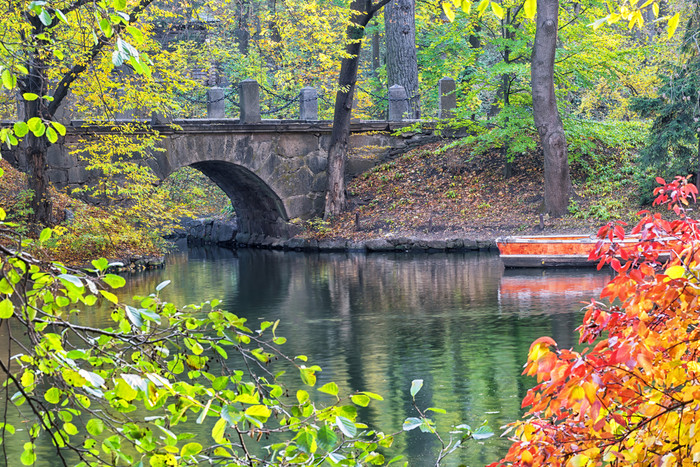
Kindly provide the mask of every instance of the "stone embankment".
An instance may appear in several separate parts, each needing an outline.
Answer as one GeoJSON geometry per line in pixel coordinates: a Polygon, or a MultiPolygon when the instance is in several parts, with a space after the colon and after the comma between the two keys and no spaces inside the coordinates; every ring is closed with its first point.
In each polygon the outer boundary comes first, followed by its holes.
{"type": "Polygon", "coordinates": [[[464,238],[454,238],[442,239],[401,236],[389,236],[361,241],[338,239],[329,240],[295,237],[288,239],[282,239],[259,235],[249,235],[238,232],[236,220],[204,219],[193,219],[182,222],[182,230],[175,235],[180,238],[187,238],[189,244],[214,244],[230,247],[243,247],[303,251],[330,251],[379,252],[432,252],[484,250],[496,248],[495,242],[491,240],[464,238]]]}

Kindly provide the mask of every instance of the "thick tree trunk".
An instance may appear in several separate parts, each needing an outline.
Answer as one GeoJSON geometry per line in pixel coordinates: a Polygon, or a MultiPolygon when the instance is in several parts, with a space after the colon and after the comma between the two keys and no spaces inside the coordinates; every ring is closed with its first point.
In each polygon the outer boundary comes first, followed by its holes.
{"type": "Polygon", "coordinates": [[[559,0],[537,0],[537,19],[535,40],[532,57],[531,74],[534,122],[539,134],[544,154],[544,189],[545,209],[551,216],[561,216],[566,214],[571,190],[571,184],[568,160],[566,139],[561,119],[557,107],[553,81],[555,53],[557,37],[559,0]]]}
{"type": "Polygon", "coordinates": [[[403,86],[408,94],[413,118],[420,118],[420,103],[417,60],[415,40],[415,0],[391,0],[386,6],[384,11],[385,27],[387,78],[389,87],[396,84],[403,86]]]}
{"type": "Polygon", "coordinates": [[[372,18],[389,0],[382,0],[373,6],[371,0],[353,0],[350,7],[355,14],[351,25],[346,29],[347,43],[345,48],[346,58],[342,59],[338,82],[339,88],[336,95],[333,126],[329,150],[327,171],[328,177],[328,186],[325,207],[325,218],[339,214],[346,204],[345,187],[345,166],[349,145],[350,125],[354,91],[356,83],[362,39],[366,26],[372,18]]]}

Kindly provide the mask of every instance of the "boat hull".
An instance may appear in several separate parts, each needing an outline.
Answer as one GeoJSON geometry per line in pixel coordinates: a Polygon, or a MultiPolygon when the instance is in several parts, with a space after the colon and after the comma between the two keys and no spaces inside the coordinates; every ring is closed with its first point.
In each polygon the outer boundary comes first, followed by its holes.
{"type": "Polygon", "coordinates": [[[508,268],[541,267],[589,267],[596,266],[597,262],[587,259],[599,239],[586,235],[568,235],[566,236],[510,237],[500,238],[496,241],[504,266],[508,268]]]}

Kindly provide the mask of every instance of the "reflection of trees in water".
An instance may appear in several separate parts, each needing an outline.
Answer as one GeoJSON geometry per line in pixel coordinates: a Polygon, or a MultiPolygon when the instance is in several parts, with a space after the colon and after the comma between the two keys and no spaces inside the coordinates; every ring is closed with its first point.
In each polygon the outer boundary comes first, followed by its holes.
{"type": "MultiPolygon", "coordinates": [[[[430,255],[380,254],[308,254],[250,250],[195,249],[186,254],[172,255],[167,268],[133,277],[133,288],[125,292],[125,296],[151,293],[163,279],[174,282],[163,291],[164,298],[180,305],[221,297],[226,309],[248,318],[253,329],[261,319],[281,320],[278,333],[290,339],[283,349],[290,355],[306,354],[325,370],[319,374],[319,385],[332,380],[350,390],[368,390],[382,394],[386,399],[362,411],[363,418],[373,426],[398,431],[407,416],[415,416],[408,392],[412,378],[426,380],[418,399],[420,406],[447,408],[449,415],[435,415],[444,425],[467,422],[476,426],[486,418],[494,429],[521,416],[520,402],[534,381],[520,376],[530,343],[541,335],[551,335],[561,343],[574,342],[573,335],[581,317],[571,313],[586,296],[528,300],[526,290],[517,301],[504,301],[498,289],[503,273],[499,258],[492,254],[434,254],[430,255]]],[[[398,441],[396,446],[410,458],[410,465],[433,464],[436,446],[430,437],[416,430],[398,441]]],[[[495,460],[505,452],[508,442],[497,437],[466,449],[458,461],[480,466],[495,460]]]]}

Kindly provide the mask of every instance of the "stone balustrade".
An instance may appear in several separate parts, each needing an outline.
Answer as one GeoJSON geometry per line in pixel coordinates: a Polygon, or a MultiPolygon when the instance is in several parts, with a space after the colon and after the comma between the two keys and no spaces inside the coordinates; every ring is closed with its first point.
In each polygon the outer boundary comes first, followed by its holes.
{"type": "MultiPolygon", "coordinates": [[[[260,107],[260,87],[257,81],[250,79],[239,82],[238,93],[240,112],[240,124],[251,124],[261,122],[263,114],[260,107]]],[[[409,97],[403,86],[393,85],[388,90],[388,121],[393,122],[407,121],[410,109],[409,97]]],[[[438,115],[440,119],[453,117],[456,106],[456,84],[453,78],[442,78],[439,82],[439,108],[438,115]]],[[[297,98],[299,102],[299,121],[318,121],[319,95],[316,89],[311,87],[305,87],[300,92],[297,98]]],[[[207,118],[212,119],[224,118],[226,102],[224,88],[214,87],[208,90],[207,97],[207,118]]]]}

